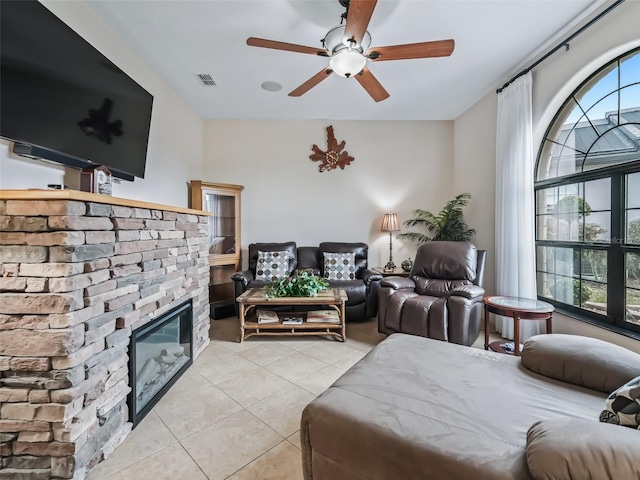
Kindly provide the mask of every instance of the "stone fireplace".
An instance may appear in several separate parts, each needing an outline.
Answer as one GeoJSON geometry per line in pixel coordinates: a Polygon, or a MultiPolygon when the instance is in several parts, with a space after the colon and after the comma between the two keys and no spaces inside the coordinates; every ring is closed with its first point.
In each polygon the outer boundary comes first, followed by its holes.
{"type": "MultiPolygon", "coordinates": [[[[200,211],[107,197],[77,191],[5,190],[0,192],[0,465],[3,479],[80,479],[122,442],[131,429],[127,398],[131,391],[128,350],[132,331],[138,331],[150,322],[188,303],[192,310],[190,359],[194,359],[208,343],[209,318],[208,311],[207,215],[200,211]]],[[[172,362],[179,347],[166,347],[163,362],[172,362]]],[[[167,338],[177,329],[175,325],[163,331],[167,338]]]]}

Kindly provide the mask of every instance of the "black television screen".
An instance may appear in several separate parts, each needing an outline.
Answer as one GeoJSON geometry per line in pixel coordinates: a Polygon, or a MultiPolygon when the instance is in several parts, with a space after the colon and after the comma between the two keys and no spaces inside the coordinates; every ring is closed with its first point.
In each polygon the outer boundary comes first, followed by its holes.
{"type": "Polygon", "coordinates": [[[15,142],[14,151],[80,168],[96,165],[106,165],[116,177],[133,180],[133,176],[144,177],[153,98],[150,94],[46,8],[37,1],[23,0],[13,1],[1,0],[0,5],[0,106],[0,136],[15,142]]]}

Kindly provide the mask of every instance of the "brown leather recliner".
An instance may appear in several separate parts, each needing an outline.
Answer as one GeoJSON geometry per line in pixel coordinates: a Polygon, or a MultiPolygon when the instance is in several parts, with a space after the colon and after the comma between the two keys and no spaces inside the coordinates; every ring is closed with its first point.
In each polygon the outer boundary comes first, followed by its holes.
{"type": "Polygon", "coordinates": [[[388,277],[381,280],[379,290],[378,329],[380,333],[389,334],[400,332],[470,346],[478,337],[482,317],[484,289],[482,288],[486,251],[482,250],[478,251],[475,246],[467,242],[428,242],[419,247],[409,278],[397,277],[388,277]]]}

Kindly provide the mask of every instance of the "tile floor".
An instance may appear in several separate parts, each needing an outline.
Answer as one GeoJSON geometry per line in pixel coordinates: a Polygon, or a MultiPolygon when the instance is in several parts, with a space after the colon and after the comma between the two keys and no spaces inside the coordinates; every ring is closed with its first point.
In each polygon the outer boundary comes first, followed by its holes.
{"type": "MultiPolygon", "coordinates": [[[[211,322],[211,343],[173,387],[108,459],[97,466],[88,476],[88,480],[175,480],[179,479],[192,480],[302,480],[299,430],[301,410],[385,337],[377,333],[376,319],[347,325],[347,341],[343,343],[324,337],[251,337],[242,344],[238,343],[238,319],[233,317],[211,322]]],[[[473,346],[482,348],[483,334],[473,346]]]]}

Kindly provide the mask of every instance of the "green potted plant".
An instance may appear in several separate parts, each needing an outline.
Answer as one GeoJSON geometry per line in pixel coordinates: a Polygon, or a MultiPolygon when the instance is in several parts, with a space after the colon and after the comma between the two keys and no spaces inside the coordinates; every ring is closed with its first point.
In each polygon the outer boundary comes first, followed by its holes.
{"type": "Polygon", "coordinates": [[[397,239],[405,240],[415,242],[419,245],[429,241],[469,241],[475,233],[475,229],[471,229],[466,223],[463,218],[462,208],[468,205],[471,195],[468,193],[462,193],[446,203],[443,209],[437,214],[418,209],[413,211],[414,218],[408,220],[403,223],[404,227],[424,226],[432,236],[429,236],[419,232],[407,232],[398,234],[397,239]]]}
{"type": "Polygon", "coordinates": [[[312,272],[302,271],[293,276],[280,279],[273,284],[267,289],[266,298],[285,297],[313,297],[318,296],[318,292],[328,289],[329,285],[326,280],[313,274],[312,272]]]}

